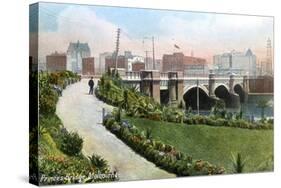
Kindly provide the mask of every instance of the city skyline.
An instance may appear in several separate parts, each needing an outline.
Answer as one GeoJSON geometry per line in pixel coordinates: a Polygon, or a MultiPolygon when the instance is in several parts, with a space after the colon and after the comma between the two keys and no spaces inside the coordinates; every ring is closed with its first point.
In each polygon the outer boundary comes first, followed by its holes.
{"type": "Polygon", "coordinates": [[[250,16],[207,13],[179,11],[179,12],[164,10],[141,9],[137,8],[132,9],[126,8],[101,6],[79,5],[61,4],[39,3],[39,59],[44,60],[45,56],[55,51],[65,52],[69,42],[88,42],[94,57],[98,57],[100,53],[108,51],[114,51],[115,47],[116,33],[117,28],[121,27],[120,49],[120,53],[129,50],[136,54],[144,56],[146,50],[152,50],[151,41],[147,39],[143,40],[144,37],[155,36],[155,52],[156,58],[162,58],[163,54],[168,54],[180,51],[189,56],[193,52],[195,56],[205,58],[210,63],[212,63],[212,59],[215,54],[233,50],[240,51],[244,51],[250,47],[260,60],[266,56],[266,40],[269,38],[273,39],[273,17],[250,16]],[[180,49],[174,49],[175,43],[180,49]]]}

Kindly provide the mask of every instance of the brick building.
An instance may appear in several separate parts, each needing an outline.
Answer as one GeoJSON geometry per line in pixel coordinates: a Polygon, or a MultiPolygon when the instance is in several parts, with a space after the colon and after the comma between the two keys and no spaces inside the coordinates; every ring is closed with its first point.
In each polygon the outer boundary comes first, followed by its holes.
{"type": "Polygon", "coordinates": [[[274,91],[274,78],[271,76],[259,76],[259,77],[251,79],[250,77],[249,82],[249,87],[250,93],[273,93],[274,91]]]}
{"type": "Polygon", "coordinates": [[[94,75],[95,73],[95,61],[94,57],[86,57],[88,58],[83,58],[82,61],[82,74],[85,75],[94,75]]]}
{"type": "MultiPolygon", "coordinates": [[[[128,68],[128,59],[124,56],[118,56],[117,64],[117,68],[121,68],[127,70],[128,68]]],[[[106,57],[105,60],[105,70],[108,70],[108,68],[115,68],[115,57],[113,56],[111,57],[106,57]]]]}
{"type": "Polygon", "coordinates": [[[206,60],[207,59],[200,58],[198,57],[186,56],[182,53],[174,53],[172,54],[164,54],[163,57],[162,62],[162,66],[163,72],[174,71],[180,71],[187,75],[191,75],[196,76],[208,74],[209,70],[208,71],[208,66],[206,60]]]}
{"type": "Polygon", "coordinates": [[[46,56],[46,65],[47,71],[52,72],[65,71],[67,67],[66,68],[67,64],[67,57],[65,53],[59,53],[55,52],[55,53],[46,56]]]}
{"type": "Polygon", "coordinates": [[[141,62],[134,62],[136,63],[132,63],[132,71],[136,71],[145,70],[145,63],[141,62]]]}

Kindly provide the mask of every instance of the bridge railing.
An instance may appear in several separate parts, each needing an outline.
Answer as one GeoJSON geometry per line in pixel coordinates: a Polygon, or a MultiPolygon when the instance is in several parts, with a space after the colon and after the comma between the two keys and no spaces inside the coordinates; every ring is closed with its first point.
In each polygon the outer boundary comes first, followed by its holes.
{"type": "Polygon", "coordinates": [[[125,79],[130,80],[139,80],[140,78],[140,72],[134,71],[129,71],[131,72],[126,72],[125,75],[125,79]]]}

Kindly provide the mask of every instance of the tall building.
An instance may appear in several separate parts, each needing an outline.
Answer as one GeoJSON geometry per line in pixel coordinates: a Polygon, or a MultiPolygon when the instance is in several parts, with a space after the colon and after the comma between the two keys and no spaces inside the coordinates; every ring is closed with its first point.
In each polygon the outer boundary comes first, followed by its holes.
{"type": "Polygon", "coordinates": [[[86,57],[88,58],[83,58],[82,61],[82,75],[94,75],[95,73],[95,61],[94,57],[86,57]]]}
{"type": "Polygon", "coordinates": [[[252,49],[249,49],[245,52],[238,52],[233,50],[233,51],[213,56],[213,61],[214,73],[220,75],[226,75],[234,73],[235,74],[239,75],[243,75],[256,76],[257,67],[256,62],[256,57],[251,50],[252,49]]]}
{"type": "Polygon", "coordinates": [[[82,71],[82,59],[91,56],[91,52],[88,43],[81,43],[78,41],[75,43],[70,43],[67,50],[67,70],[69,70],[77,73],[81,73],[82,71]]]}
{"type": "Polygon", "coordinates": [[[111,52],[103,52],[105,53],[100,53],[99,56],[99,72],[102,74],[106,71],[105,66],[105,59],[108,58],[112,57],[113,55],[113,53],[111,52]]]}
{"type": "Polygon", "coordinates": [[[202,76],[208,74],[209,71],[207,63],[205,59],[197,57],[187,56],[180,52],[176,53],[170,54],[164,54],[163,57],[162,62],[162,66],[163,72],[174,71],[179,71],[184,72],[185,75],[190,76],[202,76]]]}
{"type": "Polygon", "coordinates": [[[267,43],[267,48],[266,63],[266,70],[265,70],[268,75],[273,75],[273,64],[272,51],[272,47],[270,38],[268,38],[267,43]]]}
{"type": "Polygon", "coordinates": [[[67,67],[67,57],[65,53],[58,53],[56,52],[46,56],[46,68],[48,72],[54,72],[65,71],[67,67]]]}

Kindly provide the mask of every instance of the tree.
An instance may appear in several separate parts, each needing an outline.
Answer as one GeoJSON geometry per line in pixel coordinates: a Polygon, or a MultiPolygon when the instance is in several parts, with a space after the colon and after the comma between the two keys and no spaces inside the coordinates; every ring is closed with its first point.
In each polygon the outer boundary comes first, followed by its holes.
{"type": "Polygon", "coordinates": [[[261,109],[261,117],[262,121],[264,119],[264,115],[265,107],[266,109],[269,105],[268,106],[268,101],[265,99],[261,99],[259,102],[258,100],[257,107],[261,109]]]}

